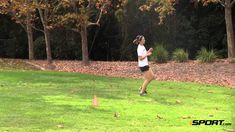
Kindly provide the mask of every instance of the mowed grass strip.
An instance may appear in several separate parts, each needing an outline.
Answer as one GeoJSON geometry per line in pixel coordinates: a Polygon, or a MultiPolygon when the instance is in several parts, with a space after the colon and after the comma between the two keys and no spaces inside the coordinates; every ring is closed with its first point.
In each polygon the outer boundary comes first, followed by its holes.
{"type": "Polygon", "coordinates": [[[234,112],[234,104],[235,100],[234,96],[235,90],[218,86],[166,81],[153,81],[149,86],[148,95],[143,97],[138,96],[138,87],[142,84],[142,80],[122,78],[114,78],[74,73],[29,71],[12,71],[0,70],[0,131],[5,131],[9,132],[18,131],[72,131],[163,131],[197,131],[202,132],[209,131],[213,132],[218,131],[225,131],[229,129],[234,130],[235,119],[234,112]],[[232,125],[194,126],[191,125],[192,120],[202,120],[200,119],[211,120],[225,120],[224,123],[232,123],[232,125]],[[99,106],[97,107],[92,107],[92,98],[96,94],[99,106]]]}

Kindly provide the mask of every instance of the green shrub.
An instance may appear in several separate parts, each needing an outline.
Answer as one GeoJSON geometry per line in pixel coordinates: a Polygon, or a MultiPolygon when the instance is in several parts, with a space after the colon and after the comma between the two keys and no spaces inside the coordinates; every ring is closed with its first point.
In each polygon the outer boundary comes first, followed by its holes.
{"type": "Polygon", "coordinates": [[[151,57],[151,61],[152,60],[155,62],[159,63],[163,63],[167,62],[168,58],[168,52],[162,45],[158,45],[156,46],[155,47],[153,53],[151,57]]]}
{"type": "Polygon", "coordinates": [[[172,55],[173,60],[177,61],[178,62],[184,62],[188,60],[188,53],[186,52],[182,49],[176,49],[173,53],[173,57],[172,55]]]}
{"type": "Polygon", "coordinates": [[[202,49],[198,51],[198,54],[196,58],[202,62],[212,62],[216,60],[217,56],[215,52],[213,50],[207,51],[207,49],[203,47],[204,48],[200,48],[202,49]]]}

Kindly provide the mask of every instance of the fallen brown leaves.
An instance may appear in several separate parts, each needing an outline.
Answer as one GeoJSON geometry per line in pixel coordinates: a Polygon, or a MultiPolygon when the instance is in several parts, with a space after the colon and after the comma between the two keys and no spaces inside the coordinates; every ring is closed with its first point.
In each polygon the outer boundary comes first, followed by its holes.
{"type": "MultiPolygon", "coordinates": [[[[231,88],[235,88],[235,64],[230,62],[226,60],[219,60],[213,63],[201,63],[197,61],[190,61],[186,63],[177,63],[172,61],[167,63],[159,64],[150,63],[150,66],[153,70],[157,77],[157,80],[170,80],[174,81],[193,82],[210,84],[214,84],[222,86],[230,87],[231,88]]],[[[142,78],[141,73],[137,66],[137,62],[119,62],[121,61],[112,62],[92,61],[89,66],[83,66],[81,61],[54,61],[52,65],[54,66],[53,71],[58,71],[75,72],[91,74],[107,76],[116,77],[140,78],[142,78]]],[[[42,60],[36,61],[31,61],[29,62],[47,69],[47,62],[42,60]]]]}

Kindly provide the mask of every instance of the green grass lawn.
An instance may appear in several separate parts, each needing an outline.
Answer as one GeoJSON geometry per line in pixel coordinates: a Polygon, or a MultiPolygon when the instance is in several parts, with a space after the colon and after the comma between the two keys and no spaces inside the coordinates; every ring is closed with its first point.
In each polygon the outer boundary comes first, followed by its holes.
{"type": "Polygon", "coordinates": [[[141,84],[143,80],[139,80],[120,78],[112,78],[74,73],[27,71],[14,71],[0,70],[0,131],[6,132],[49,131],[64,131],[68,132],[87,131],[112,131],[126,132],[151,131],[156,132],[179,131],[190,132],[225,131],[228,129],[234,129],[234,107],[235,100],[234,95],[235,90],[217,86],[204,85],[193,83],[167,82],[153,81],[149,86],[148,95],[144,97],[138,96],[138,88],[141,84]],[[205,125],[195,126],[189,124],[193,119],[197,120],[201,119],[212,120],[216,119],[225,120],[225,123],[232,123],[232,125],[206,126],[205,125]],[[98,96],[99,107],[95,108],[91,106],[93,95],[98,96]],[[184,115],[190,118],[183,119],[184,115]]]}

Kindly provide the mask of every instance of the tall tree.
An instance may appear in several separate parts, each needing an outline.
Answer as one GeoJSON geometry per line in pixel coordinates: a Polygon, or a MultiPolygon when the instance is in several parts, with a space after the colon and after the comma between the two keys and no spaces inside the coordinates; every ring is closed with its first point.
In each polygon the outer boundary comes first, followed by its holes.
{"type": "Polygon", "coordinates": [[[120,30],[121,40],[122,40],[120,44],[120,60],[131,60],[133,52],[131,51],[132,45],[131,47],[130,43],[135,35],[137,30],[138,24],[138,23],[142,23],[141,18],[143,18],[142,15],[141,11],[138,8],[141,2],[134,0],[128,0],[124,2],[123,2],[120,9],[119,9],[115,12],[115,16],[116,16],[120,26],[120,30]],[[133,29],[136,29],[136,31],[131,30],[133,29]]]}
{"type": "Polygon", "coordinates": [[[225,20],[226,24],[227,40],[228,55],[228,59],[229,58],[235,57],[235,41],[233,28],[232,15],[232,7],[234,6],[235,2],[235,0],[198,0],[202,2],[204,6],[206,6],[210,3],[218,3],[225,8],[225,20]]]}
{"type": "Polygon", "coordinates": [[[43,29],[39,31],[42,31],[44,33],[44,37],[46,46],[46,51],[48,64],[51,64],[52,62],[52,58],[51,43],[51,39],[50,41],[51,35],[51,30],[55,29],[59,22],[57,20],[58,15],[57,14],[60,9],[61,5],[62,7],[63,2],[59,0],[34,0],[34,2],[36,6],[37,10],[39,14],[40,20],[42,24],[43,28],[43,29]]]}
{"type": "Polygon", "coordinates": [[[61,0],[61,5],[63,9],[63,12],[59,15],[58,16],[58,22],[59,20],[61,25],[65,25],[70,29],[76,32],[80,33],[82,44],[82,60],[84,65],[89,65],[88,43],[88,42],[87,38],[88,34],[87,28],[91,26],[100,26],[100,22],[103,14],[106,14],[108,11],[108,7],[110,7],[112,2],[113,1],[107,0],[61,0]],[[92,19],[92,18],[97,15],[96,19],[92,19]]]}
{"type": "Polygon", "coordinates": [[[51,43],[50,42],[50,30],[53,29],[53,26],[51,22],[56,17],[54,17],[57,7],[58,1],[56,0],[55,1],[49,0],[35,0],[35,1],[40,18],[43,28],[42,33],[43,31],[44,35],[46,47],[47,60],[48,64],[51,64],[52,62],[51,43]]]}
{"type": "Polygon", "coordinates": [[[28,42],[28,55],[30,60],[32,60],[34,59],[33,42],[33,32],[32,28],[35,26],[33,26],[33,22],[35,19],[35,6],[32,1],[28,0],[2,0],[0,4],[0,13],[9,15],[15,22],[20,24],[25,30],[27,34],[28,42]]]}

